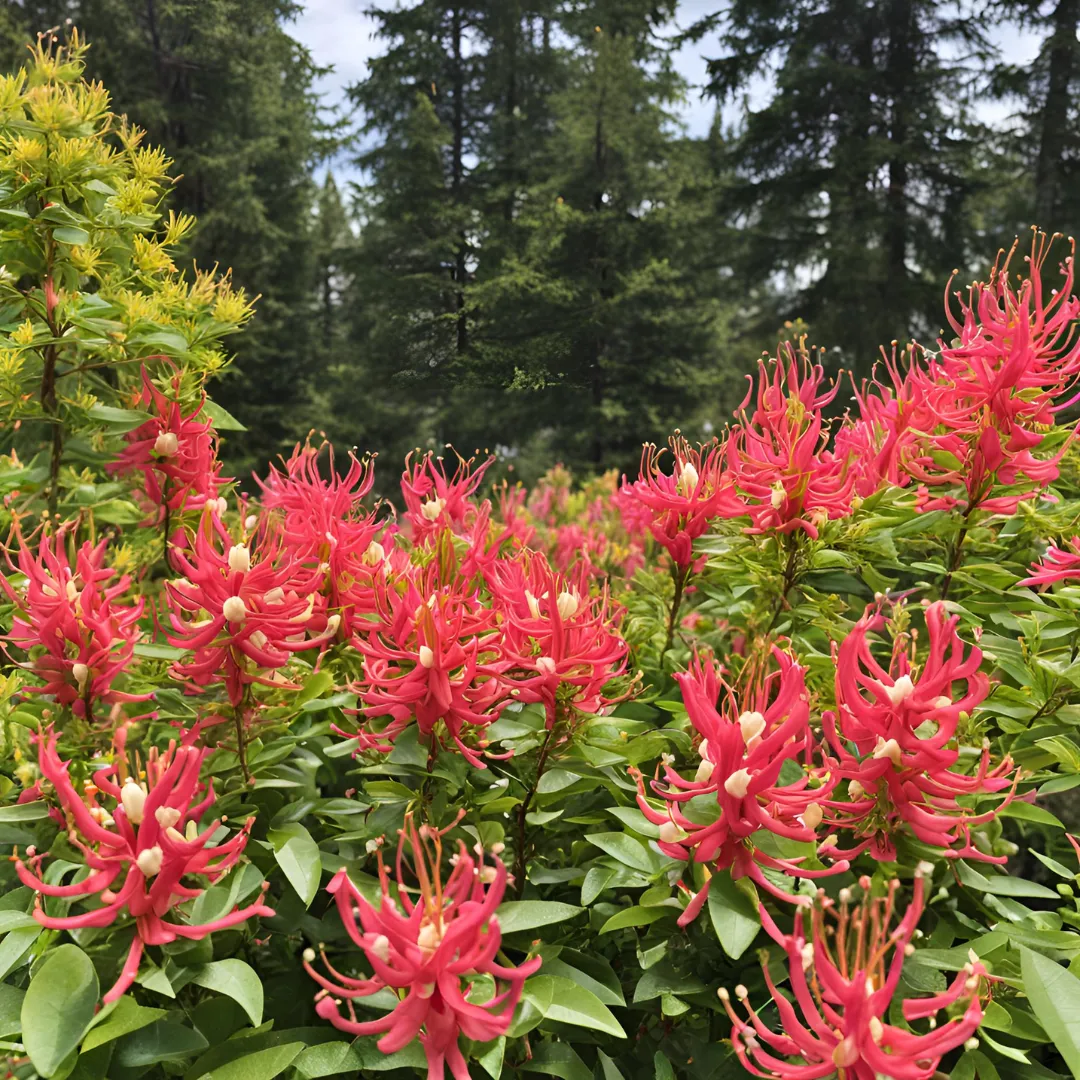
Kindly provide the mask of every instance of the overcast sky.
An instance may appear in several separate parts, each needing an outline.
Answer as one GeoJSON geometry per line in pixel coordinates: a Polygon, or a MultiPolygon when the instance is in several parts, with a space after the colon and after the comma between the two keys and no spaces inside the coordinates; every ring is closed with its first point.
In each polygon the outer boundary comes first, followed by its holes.
{"type": "MultiPolygon", "coordinates": [[[[368,59],[379,52],[381,44],[374,39],[374,21],[362,13],[372,0],[301,0],[305,9],[290,29],[295,37],[308,47],[315,62],[333,69],[318,85],[329,105],[340,101],[345,87],[364,78],[368,59]]],[[[686,46],[675,55],[676,65],[690,86],[689,98],[682,110],[682,117],[692,135],[704,135],[708,130],[713,113],[713,102],[701,98],[700,88],[705,78],[705,62],[702,54],[709,51],[708,39],[699,44],[686,46]]],[[[1034,54],[1036,43],[1032,36],[1011,32],[1000,34],[999,42],[1003,55],[1015,62],[1024,62],[1034,54]]],[[[718,0],[680,0],[677,27],[685,28],[700,15],[717,8],[718,0]]],[[[991,110],[997,114],[1003,109],[995,104],[991,110]]],[[[334,172],[348,170],[337,164],[334,172]]]]}

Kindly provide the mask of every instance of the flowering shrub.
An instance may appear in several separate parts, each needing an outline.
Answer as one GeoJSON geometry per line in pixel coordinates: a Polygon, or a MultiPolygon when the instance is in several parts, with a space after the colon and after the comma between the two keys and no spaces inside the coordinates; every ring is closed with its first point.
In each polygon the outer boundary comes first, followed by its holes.
{"type": "Polygon", "coordinates": [[[218,437],[237,426],[210,398],[206,382],[225,363],[217,339],[247,319],[248,305],[220,278],[178,279],[166,252],[188,225],[155,219],[165,166],[80,78],[80,54],[41,47],[27,76],[4,83],[7,158],[0,159],[0,258],[26,278],[11,294],[3,388],[13,441],[0,465],[7,539],[0,722],[0,1015],[9,1076],[83,1080],[313,1078],[346,1075],[702,1080],[745,1073],[784,1080],[1062,1077],[1080,1072],[1080,922],[1076,790],[1080,783],[1080,456],[1072,428],[1080,360],[1071,250],[1038,234],[1026,266],[1007,258],[947,307],[951,338],[888,352],[840,415],[847,375],[830,378],[802,340],[761,362],[728,429],[701,447],[675,433],[666,452],[647,445],[637,475],[575,481],[557,465],[530,490],[491,480],[498,463],[418,453],[405,463],[397,503],[374,503],[375,462],[305,443],[249,485],[222,476],[218,437]],[[120,147],[107,155],[82,145],[87,129],[120,147]],[[80,119],[58,135],[49,110],[80,119]]]}

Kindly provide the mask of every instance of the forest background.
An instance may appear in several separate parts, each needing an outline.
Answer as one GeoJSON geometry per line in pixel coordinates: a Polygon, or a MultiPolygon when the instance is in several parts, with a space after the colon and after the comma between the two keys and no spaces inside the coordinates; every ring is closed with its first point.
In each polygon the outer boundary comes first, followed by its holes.
{"type": "Polygon", "coordinates": [[[324,94],[328,72],[299,41],[303,6],[280,0],[0,0],[0,62],[13,71],[36,31],[77,26],[91,43],[88,71],[177,163],[171,206],[199,217],[183,255],[192,265],[231,267],[236,283],[260,297],[256,320],[235,343],[236,359],[211,393],[248,431],[223,447],[228,471],[241,478],[313,430],[395,464],[414,446],[497,451],[502,472],[529,482],[557,460],[581,474],[635,468],[643,439],[662,441],[675,425],[693,439],[713,434],[741,399],[752,358],[799,331],[824,350],[826,368],[868,375],[881,342],[914,336],[932,347],[943,279],[985,274],[985,254],[1038,224],[1068,234],[1080,226],[1080,0],[939,3],[928,0],[694,0],[427,0],[369,5],[339,0],[343,29],[361,12],[376,37],[354,46],[369,56],[361,77],[336,101],[324,94]],[[696,137],[681,120],[691,99],[714,111],[708,131],[696,137]],[[691,86],[674,60],[702,56],[703,83],[691,86]],[[1019,62],[1005,42],[1031,44],[1019,62]]]}

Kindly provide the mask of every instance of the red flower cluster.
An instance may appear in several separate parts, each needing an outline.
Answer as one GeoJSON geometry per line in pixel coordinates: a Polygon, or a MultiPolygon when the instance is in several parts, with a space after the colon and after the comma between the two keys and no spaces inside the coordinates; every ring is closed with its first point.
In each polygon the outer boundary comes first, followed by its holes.
{"type": "Polygon", "coordinates": [[[213,786],[200,784],[199,775],[207,750],[173,742],[163,754],[151,749],[142,778],[127,766],[122,727],[118,733],[114,764],[94,772],[81,797],[69,778],[69,764],[60,760],[53,731],[37,737],[41,774],[53,787],[69,828],[68,838],[82,853],[91,872],[84,880],[66,886],[46,882],[39,873],[43,857],[28,849],[29,865],[15,857],[19,879],[38,894],[34,917],[46,928],[70,930],[111,926],[124,912],[134,920],[134,936],[120,977],[103,998],[107,1003],[122,996],[135,980],[145,946],[160,946],[182,938],[198,940],[217,930],[236,926],[254,916],[270,917],[275,913],[259,901],[203,925],[165,918],[171,913],[182,914],[180,906],[202,894],[203,889],[180,883],[186,876],[203,876],[213,883],[234,867],[247,842],[253,819],[249,819],[241,831],[222,843],[210,846],[220,822],[200,823],[214,800],[213,786]],[[78,915],[50,916],[43,907],[41,896],[69,899],[95,897],[100,906],[78,915]]]}
{"type": "Polygon", "coordinates": [[[1017,584],[1041,587],[1064,581],[1080,580],[1080,536],[1074,536],[1063,548],[1051,543],[1041,562],[1032,564],[1032,574],[1017,584]]]}
{"type": "Polygon", "coordinates": [[[50,695],[62,706],[70,706],[76,716],[93,720],[95,703],[115,704],[146,700],[153,695],[123,693],[113,685],[132,662],[134,645],[141,635],[137,624],[145,608],[141,598],[128,605],[119,602],[128,592],[131,582],[127,574],[118,578],[113,570],[104,565],[106,540],[93,547],[88,541],[77,551],[74,568],[68,562],[65,531],[40,538],[36,557],[20,534],[17,565],[8,561],[27,581],[17,589],[1,574],[0,584],[16,608],[9,640],[28,652],[42,650],[31,657],[30,667],[44,682],[43,687],[27,686],[27,692],[50,695]]]}
{"type": "MultiPolygon", "coordinates": [[[[171,399],[155,386],[144,367],[142,371],[143,388],[136,404],[153,413],[153,417],[126,435],[128,445],[107,468],[118,475],[141,474],[144,486],[140,494],[163,514],[166,507],[170,510],[197,509],[218,499],[220,487],[228,481],[220,476],[221,467],[216,458],[216,440],[211,419],[203,414],[205,400],[192,412],[185,416],[178,400],[171,399]]],[[[173,379],[174,392],[179,396],[180,378],[173,379]]]]}
{"type": "Polygon", "coordinates": [[[984,743],[979,764],[972,776],[952,771],[960,756],[957,740],[959,719],[984,701],[989,689],[989,678],[979,671],[983,653],[974,645],[967,653],[957,631],[959,616],[948,617],[941,602],[926,607],[927,647],[925,660],[917,669],[913,652],[903,650],[904,638],[896,639],[888,671],[874,657],[869,636],[887,624],[878,606],[871,606],[836,651],[836,712],[826,712],[822,722],[833,756],[826,755],[825,770],[830,777],[847,782],[846,801],[825,801],[826,823],[834,830],[850,830],[857,837],[854,846],[837,851],[848,859],[867,849],[880,861],[896,859],[895,834],[905,826],[919,841],[940,850],[943,857],[1005,862],[972,846],[970,829],[994,818],[1014,797],[1019,776],[1008,757],[991,768],[988,743],[984,743]],[[960,806],[959,797],[1001,791],[1009,789],[1002,803],[979,815],[960,806]]]}
{"type": "Polygon", "coordinates": [[[983,1016],[980,998],[988,973],[974,953],[947,990],[928,998],[905,997],[898,1005],[907,1025],[897,1025],[894,1007],[904,961],[924,908],[925,877],[933,871],[927,863],[916,869],[912,900],[896,927],[892,928],[899,882],[893,878],[884,896],[872,897],[870,878],[861,878],[862,900],[853,904],[850,889],[841,889],[839,906],[821,893],[812,913],[808,937],[803,910],[796,910],[792,934],[784,934],[762,907],[763,926],[786,955],[792,998],[779,990],[766,960],[762,964],[764,977],[783,1026],[781,1033],[769,1029],[749,1002],[745,986],[734,991],[746,1010],[745,1018],[736,1013],[726,988],[718,992],[733,1025],[732,1044],[743,1067],[753,1075],[778,1080],[812,1080],[837,1075],[853,1080],[876,1080],[879,1076],[901,1080],[930,1080],[944,1055],[965,1043],[979,1028],[983,1016]],[[936,1015],[959,1002],[967,1002],[963,1013],[938,1025],[936,1015]],[[921,1020],[930,1020],[928,1032],[920,1035],[909,1026],[921,1020]]]}
{"type": "Polygon", "coordinates": [[[246,540],[236,544],[214,510],[206,511],[188,552],[178,549],[174,554],[175,567],[185,576],[167,582],[172,634],[166,637],[171,644],[194,652],[193,659],[174,664],[175,676],[199,689],[224,680],[231,705],[241,705],[247,685],[272,682],[264,672],[284,667],[293,653],[322,645],[336,636],[339,616],[317,613],[314,572],[303,567],[283,548],[279,537],[273,533],[257,532],[251,547],[246,540]]]}
{"type": "MultiPolygon", "coordinates": [[[[667,805],[660,811],[649,802],[641,775],[632,769],[638,784],[638,806],[649,820],[660,827],[659,849],[673,858],[698,861],[717,871],[730,870],[733,878],[747,877],[772,894],[787,900],[797,899],[774,884],[762,871],[771,869],[793,877],[816,878],[847,870],[847,861],[835,862],[831,867],[815,869],[803,866],[801,859],[781,859],[762,850],[754,836],[764,831],[787,840],[814,844],[822,817],[821,800],[828,795],[835,780],[816,788],[810,784],[813,744],[804,669],[778,647],[772,651],[777,667],[757,680],[752,675],[741,695],[722,681],[722,670],[696,656],[689,672],[676,675],[692,726],[699,737],[700,763],[692,780],[683,777],[667,761],[651,788],[667,805]],[[707,824],[702,822],[703,795],[715,798],[716,814],[707,824]],[[780,783],[784,766],[794,767],[800,775],[793,782],[780,783]],[[696,813],[687,814],[692,799],[696,813]]],[[[695,919],[706,901],[711,878],[690,902],[679,921],[682,926],[695,919]]],[[[822,845],[818,852],[826,858],[837,858],[830,846],[822,845]]]]}
{"type": "Polygon", "coordinates": [[[413,823],[409,817],[400,836],[394,884],[379,856],[381,900],[377,908],[354,886],[343,868],[327,888],[335,897],[344,927],[372,970],[371,976],[351,977],[335,969],[323,953],[327,977],[314,968],[315,950],[305,950],[304,966],[322,988],[317,995],[317,1014],[351,1035],[383,1034],[377,1045],[385,1055],[400,1050],[419,1036],[429,1064],[428,1080],[443,1080],[445,1065],[457,1080],[470,1080],[469,1068],[459,1045],[459,1036],[486,1043],[506,1033],[526,979],[540,968],[539,956],[514,967],[495,961],[503,943],[496,912],[506,890],[507,870],[497,855],[488,866],[478,846],[475,860],[460,843],[449,879],[442,881],[442,839],[447,831],[413,823]],[[386,988],[391,988],[401,999],[393,1010],[373,1020],[357,1020],[353,1003],[386,988]],[[472,1001],[474,980],[488,975],[503,987],[485,999],[472,1001]],[[416,889],[406,884],[405,844],[411,849],[416,889]]]}

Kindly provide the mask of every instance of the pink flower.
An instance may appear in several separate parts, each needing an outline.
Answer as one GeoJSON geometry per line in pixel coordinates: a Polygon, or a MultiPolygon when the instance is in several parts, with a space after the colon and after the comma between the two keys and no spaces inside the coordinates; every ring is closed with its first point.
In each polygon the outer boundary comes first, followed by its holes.
{"type": "Polygon", "coordinates": [[[526,979],[540,968],[539,956],[513,967],[495,962],[502,946],[497,910],[504,894],[508,872],[500,859],[486,866],[480,853],[475,861],[461,843],[448,880],[442,881],[442,837],[450,829],[416,828],[409,816],[401,833],[393,888],[379,852],[381,901],[375,908],[353,884],[342,868],[327,888],[334,896],[346,931],[374,973],[366,977],[351,977],[334,969],[323,953],[328,978],[314,969],[315,950],[305,950],[304,967],[322,988],[316,997],[318,1015],[352,1036],[384,1033],[377,1046],[383,1054],[395,1053],[419,1038],[428,1061],[428,1080],[442,1080],[447,1065],[456,1080],[470,1080],[470,1072],[458,1042],[460,1035],[482,1044],[506,1034],[526,979]],[[353,1003],[388,987],[401,999],[392,1011],[374,1019],[358,1022],[353,1003]],[[495,994],[482,1002],[470,1001],[474,979],[488,975],[496,981],[495,994]],[[418,890],[406,885],[404,851],[408,839],[418,890]]]}
{"type": "Polygon", "coordinates": [[[1032,564],[1032,574],[1017,584],[1027,586],[1044,586],[1059,582],[1080,579],[1080,536],[1074,536],[1063,548],[1051,543],[1041,562],[1032,564]]]}
{"type": "MultiPolygon", "coordinates": [[[[144,367],[142,371],[143,389],[137,404],[155,413],[154,417],[126,435],[128,445],[107,468],[120,476],[140,472],[145,486],[144,494],[153,505],[173,510],[196,509],[217,498],[220,486],[229,481],[220,477],[220,465],[216,459],[216,440],[211,419],[202,415],[205,398],[193,412],[185,416],[178,401],[171,400],[154,385],[144,367]]],[[[179,394],[180,376],[173,379],[174,392],[179,394]]]]}
{"type": "Polygon", "coordinates": [[[58,757],[55,733],[37,736],[40,772],[52,785],[69,824],[69,839],[83,854],[91,873],[83,880],[66,886],[47,883],[39,874],[43,857],[29,850],[30,866],[16,858],[19,879],[38,894],[34,917],[48,929],[65,930],[111,926],[125,911],[135,922],[134,937],[119,979],[103,998],[107,1003],[121,997],[135,980],[145,945],[161,946],[182,938],[198,941],[217,930],[235,926],[254,916],[270,917],[275,913],[260,901],[208,923],[195,925],[165,918],[169,913],[182,914],[180,906],[202,894],[202,889],[180,882],[191,874],[216,882],[236,864],[248,838],[253,819],[231,838],[213,847],[210,843],[220,824],[216,819],[200,830],[203,816],[214,801],[212,786],[203,787],[198,778],[208,750],[172,743],[163,754],[153,747],[148,754],[144,781],[128,770],[121,728],[115,764],[94,772],[81,798],[70,781],[67,764],[58,757]],[[79,915],[56,917],[46,914],[40,896],[68,898],[93,897],[102,905],[79,915]]]}
{"type": "Polygon", "coordinates": [[[235,543],[215,512],[206,512],[194,536],[192,549],[174,551],[174,565],[185,576],[166,582],[173,633],[165,635],[170,644],[194,652],[192,660],[173,664],[176,677],[201,688],[224,680],[231,705],[241,705],[247,685],[274,683],[264,672],[285,667],[293,653],[321,646],[336,635],[339,617],[333,614],[325,621],[316,610],[316,584],[311,573],[298,568],[274,534],[257,534],[255,544],[235,543]],[[309,636],[312,623],[323,628],[309,636]]]}
{"type": "Polygon", "coordinates": [[[751,533],[803,531],[815,539],[823,521],[848,516],[857,475],[850,461],[825,449],[829,433],[824,429],[823,410],[836,396],[840,384],[823,391],[824,369],[799,360],[789,342],[786,359],[780,356],[768,365],[760,363],[755,411],[748,417],[745,410],[754,388],[741,406],[742,421],[730,434],[726,446],[727,473],[745,502],[753,523],[751,533]]]}
{"type": "Polygon", "coordinates": [[[28,651],[41,647],[44,651],[32,659],[30,667],[46,684],[40,687],[25,687],[26,692],[47,694],[82,718],[93,720],[95,702],[113,704],[148,700],[153,694],[134,695],[117,690],[112,685],[132,663],[134,646],[141,635],[137,624],[145,607],[142,598],[127,606],[119,602],[132,584],[129,576],[116,577],[115,571],[104,566],[106,540],[92,547],[88,541],[77,552],[74,570],[69,564],[65,546],[66,532],[60,531],[50,537],[41,536],[36,557],[20,535],[17,569],[26,579],[25,587],[17,589],[0,574],[0,584],[16,608],[9,640],[28,651]]]}
{"type": "Polygon", "coordinates": [[[839,1075],[846,1080],[929,1080],[936,1072],[942,1056],[964,1044],[978,1030],[983,1018],[980,996],[988,972],[973,953],[947,990],[928,998],[905,997],[896,1002],[904,959],[924,908],[924,875],[932,871],[928,863],[916,870],[912,901],[896,927],[889,929],[895,914],[899,881],[891,879],[886,895],[872,898],[870,878],[862,878],[863,899],[853,906],[849,889],[841,890],[839,907],[822,894],[812,912],[810,936],[806,935],[803,910],[796,910],[793,933],[784,935],[762,907],[763,926],[786,953],[791,995],[782,993],[765,959],[762,964],[764,977],[781,1021],[780,1033],[768,1028],[750,1003],[744,986],[735,989],[746,1010],[745,1019],[734,1010],[728,990],[720,989],[720,997],[733,1024],[732,1043],[742,1065],[751,1075],[779,1080],[812,1080],[839,1075]],[[959,1002],[966,1003],[963,1013],[937,1025],[936,1015],[959,1002]],[[918,1034],[907,1025],[931,1019],[927,1033],[918,1034]],[[897,1005],[907,1024],[894,1023],[897,1005]]]}
{"type": "Polygon", "coordinates": [[[501,669],[501,635],[496,625],[496,614],[459,574],[444,583],[437,562],[423,569],[410,567],[397,574],[387,574],[376,581],[377,622],[359,623],[352,643],[364,656],[363,675],[353,686],[368,720],[389,715],[390,723],[379,732],[365,726],[361,746],[388,751],[399,734],[415,722],[424,740],[454,745],[474,767],[484,767],[477,749],[467,744],[464,737],[479,732],[479,751],[487,746],[482,730],[494,721],[511,698],[498,673],[501,669]]]}
{"type": "MultiPolygon", "coordinates": [[[[794,877],[815,878],[847,870],[846,860],[824,869],[805,869],[799,859],[782,859],[769,855],[756,844],[753,835],[763,829],[781,838],[807,843],[815,842],[822,813],[820,802],[830,793],[831,783],[811,789],[808,774],[813,747],[804,669],[782,650],[773,648],[777,669],[756,680],[752,677],[740,698],[721,680],[721,671],[696,655],[689,672],[676,675],[692,726],[702,738],[698,748],[700,763],[692,780],[684,777],[666,762],[663,779],[653,780],[652,789],[667,805],[660,811],[648,801],[641,775],[636,773],[639,807],[649,820],[660,827],[659,849],[673,858],[703,863],[718,871],[730,869],[733,878],[747,877],[769,892],[786,900],[796,899],[769,880],[761,870],[777,870],[794,877]],[[714,796],[717,812],[712,821],[702,824],[703,796],[714,796]],[[780,784],[781,769],[790,762],[802,773],[794,782],[780,784]],[[684,809],[694,799],[695,808],[689,816],[684,809]]],[[[707,898],[708,882],[692,900],[679,920],[681,926],[696,918],[707,898]]],[[[833,858],[832,851],[823,844],[819,854],[833,858]]]]}
{"type": "Polygon", "coordinates": [[[1018,778],[1008,757],[991,768],[988,743],[984,743],[978,767],[972,776],[951,771],[959,759],[958,731],[961,715],[969,713],[987,697],[990,681],[979,669],[983,653],[974,646],[967,652],[956,630],[960,617],[948,617],[940,601],[926,608],[927,652],[916,668],[915,654],[904,651],[902,638],[896,641],[889,670],[884,670],[872,653],[868,635],[883,628],[886,622],[878,608],[871,606],[836,651],[836,711],[823,714],[824,733],[835,757],[827,757],[823,771],[836,780],[847,780],[847,801],[825,801],[826,825],[855,833],[855,845],[837,852],[848,859],[868,848],[876,860],[896,860],[895,833],[905,827],[922,843],[938,848],[945,857],[1005,862],[977,850],[970,841],[970,829],[992,819],[1014,796],[1018,778]],[[962,796],[1010,790],[1001,805],[978,815],[956,801],[962,796]]]}
{"type": "Polygon", "coordinates": [[[329,448],[328,480],[320,476],[319,457],[322,448],[297,445],[282,472],[272,467],[266,481],[258,481],[262,490],[262,504],[272,517],[265,527],[280,534],[282,546],[303,569],[310,571],[329,608],[340,614],[346,634],[351,628],[357,615],[371,612],[372,575],[378,572],[385,557],[385,548],[375,540],[382,527],[361,503],[372,487],[375,476],[371,460],[360,461],[351,454],[349,471],[343,476],[335,473],[333,449],[329,448]]]}
{"type": "Polygon", "coordinates": [[[428,453],[413,464],[412,453],[406,458],[406,467],[401,480],[401,491],[406,506],[405,517],[411,527],[414,541],[421,544],[434,534],[448,527],[458,529],[477,508],[471,500],[480,485],[487,470],[495,459],[490,457],[474,470],[472,460],[458,459],[458,464],[452,477],[448,476],[443,459],[428,453]]]}
{"type": "Polygon", "coordinates": [[[670,475],[660,471],[660,460],[665,452],[652,444],[646,444],[643,451],[639,479],[632,484],[623,483],[622,505],[633,499],[650,512],[649,532],[667,550],[676,566],[684,570],[693,563],[693,542],[705,533],[713,519],[723,516],[737,516],[746,512],[722,474],[722,454],[715,440],[696,449],[684,438],[676,435],[669,442],[673,463],[670,475]]]}
{"type": "Polygon", "coordinates": [[[512,686],[511,694],[522,702],[543,702],[547,715],[547,728],[552,729],[560,715],[567,719],[576,711],[595,713],[612,701],[602,695],[605,685],[625,671],[628,647],[618,632],[620,614],[612,610],[606,589],[598,595],[590,595],[585,566],[570,578],[554,573],[543,555],[529,553],[513,561],[502,561],[494,566],[488,579],[496,608],[502,617],[504,677],[512,686]]]}

